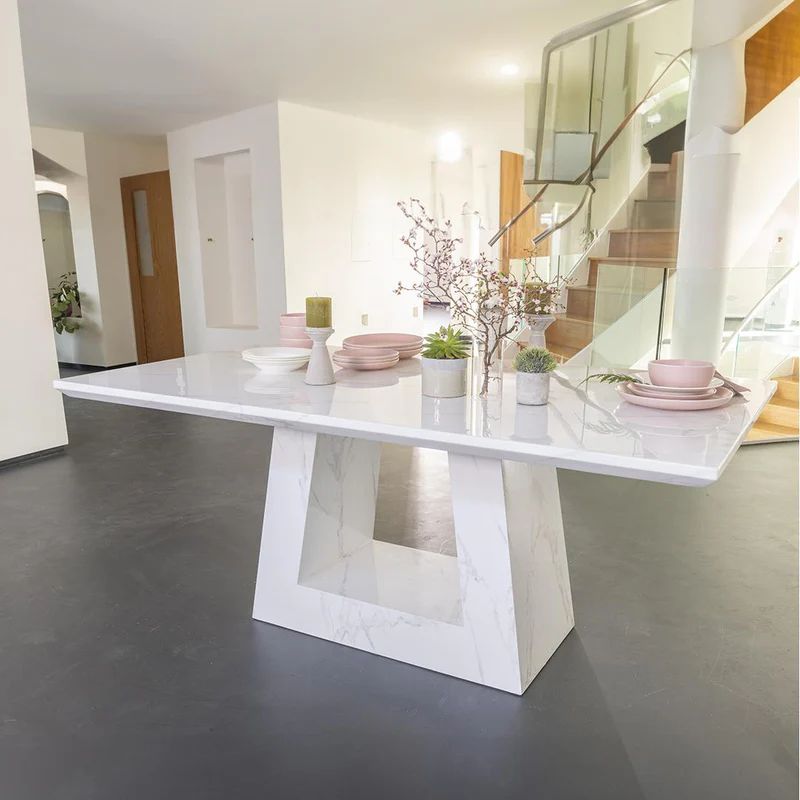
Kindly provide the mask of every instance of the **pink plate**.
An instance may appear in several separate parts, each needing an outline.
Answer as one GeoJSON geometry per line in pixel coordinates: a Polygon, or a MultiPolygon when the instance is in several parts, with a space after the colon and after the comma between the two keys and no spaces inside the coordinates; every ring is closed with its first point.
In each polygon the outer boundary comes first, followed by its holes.
{"type": "Polygon", "coordinates": [[[399,333],[381,333],[379,334],[364,334],[348,337],[343,342],[344,349],[352,351],[371,351],[377,349],[392,349],[398,352],[401,359],[411,358],[421,352],[423,341],[422,337],[414,335],[399,333]]]}
{"type": "Polygon", "coordinates": [[[342,349],[335,352],[333,356],[355,360],[364,360],[387,359],[394,358],[399,355],[398,350],[391,348],[370,348],[367,350],[358,350],[342,349]]]}
{"type": "Polygon", "coordinates": [[[376,349],[369,352],[365,351],[361,352],[357,351],[342,350],[336,351],[333,355],[333,360],[336,365],[347,369],[360,370],[379,370],[388,368],[397,364],[400,356],[396,350],[384,349],[376,349]]]}
{"type": "Polygon", "coordinates": [[[707,389],[698,391],[691,393],[682,393],[679,395],[672,393],[653,389],[649,387],[645,388],[640,384],[629,382],[624,385],[629,392],[639,396],[673,400],[678,399],[708,399],[714,396],[716,389],[711,387],[707,389]]]}
{"type": "Polygon", "coordinates": [[[718,388],[709,399],[681,399],[677,398],[663,399],[655,397],[638,395],[628,391],[626,385],[617,386],[617,391],[624,400],[630,403],[650,408],[665,410],[684,411],[712,409],[726,405],[733,396],[733,391],[723,387],[718,388]]]}

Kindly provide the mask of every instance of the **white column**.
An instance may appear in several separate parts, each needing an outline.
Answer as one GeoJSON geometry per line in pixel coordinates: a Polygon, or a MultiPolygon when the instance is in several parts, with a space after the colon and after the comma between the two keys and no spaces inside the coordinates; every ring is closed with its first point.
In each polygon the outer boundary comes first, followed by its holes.
{"type": "Polygon", "coordinates": [[[58,377],[54,337],[49,310],[48,291],[36,197],[30,133],[16,0],[0,0],[0,51],[3,63],[0,72],[0,106],[3,120],[0,126],[0,170],[4,179],[0,196],[0,241],[4,247],[0,271],[7,300],[0,316],[0,360],[4,373],[4,386],[0,396],[0,462],[64,445],[67,440],[61,395],[52,388],[52,381],[58,377]]]}
{"type": "Polygon", "coordinates": [[[728,270],[735,255],[729,252],[730,221],[738,155],[729,151],[730,134],[742,126],[745,97],[744,64],[744,45],[739,39],[697,50],[692,56],[692,73],[684,164],[680,234],[677,258],[677,279],[670,356],[718,361],[722,343],[728,270]]]}

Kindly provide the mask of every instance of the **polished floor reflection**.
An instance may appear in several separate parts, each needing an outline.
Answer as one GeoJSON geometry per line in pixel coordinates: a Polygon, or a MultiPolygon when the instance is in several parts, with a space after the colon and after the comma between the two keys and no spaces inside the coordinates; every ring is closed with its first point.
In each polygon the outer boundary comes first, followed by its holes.
{"type": "MultiPolygon", "coordinates": [[[[690,489],[561,471],[559,475],[577,626],[521,699],[250,620],[270,437],[268,428],[67,399],[71,446],[65,455],[0,471],[0,796],[12,798],[306,798],[615,798],[794,798],[797,794],[797,445],[756,446],[741,450],[720,482],[706,489],[690,489]]],[[[449,555],[454,553],[446,460],[439,452],[388,447],[383,457],[377,526],[380,538],[449,555]]]]}

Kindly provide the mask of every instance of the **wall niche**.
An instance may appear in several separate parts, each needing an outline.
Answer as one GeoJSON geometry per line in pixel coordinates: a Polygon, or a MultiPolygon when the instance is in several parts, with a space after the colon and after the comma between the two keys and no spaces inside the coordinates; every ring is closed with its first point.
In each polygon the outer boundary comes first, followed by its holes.
{"type": "Polygon", "coordinates": [[[249,149],[195,159],[195,181],[200,240],[206,323],[208,327],[223,328],[256,328],[258,324],[255,261],[254,256],[251,167],[249,149]]]}

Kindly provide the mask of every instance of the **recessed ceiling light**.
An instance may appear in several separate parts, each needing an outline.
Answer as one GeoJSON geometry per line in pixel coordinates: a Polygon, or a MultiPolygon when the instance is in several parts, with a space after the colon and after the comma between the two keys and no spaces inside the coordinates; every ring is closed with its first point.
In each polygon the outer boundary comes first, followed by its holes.
{"type": "Polygon", "coordinates": [[[508,63],[503,65],[500,69],[500,74],[505,77],[513,77],[519,74],[520,68],[518,64],[512,63],[508,63]]]}
{"type": "Polygon", "coordinates": [[[439,160],[444,162],[453,163],[461,159],[464,147],[461,135],[454,131],[449,131],[442,134],[439,138],[437,146],[437,153],[439,160]]]}

